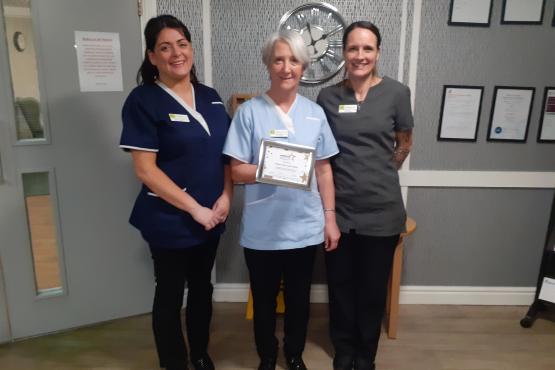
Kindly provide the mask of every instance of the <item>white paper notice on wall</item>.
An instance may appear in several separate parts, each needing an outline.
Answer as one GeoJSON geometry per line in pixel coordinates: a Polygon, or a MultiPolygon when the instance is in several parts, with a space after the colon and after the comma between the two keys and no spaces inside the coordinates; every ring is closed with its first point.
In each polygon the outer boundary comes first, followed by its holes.
{"type": "Polygon", "coordinates": [[[119,33],[97,32],[75,31],[75,45],[77,56],[80,90],[82,92],[117,91],[123,91],[121,60],[119,33]]]}
{"type": "Polygon", "coordinates": [[[555,279],[546,277],[544,277],[542,285],[540,290],[539,299],[550,302],[555,303],[555,279]]]}

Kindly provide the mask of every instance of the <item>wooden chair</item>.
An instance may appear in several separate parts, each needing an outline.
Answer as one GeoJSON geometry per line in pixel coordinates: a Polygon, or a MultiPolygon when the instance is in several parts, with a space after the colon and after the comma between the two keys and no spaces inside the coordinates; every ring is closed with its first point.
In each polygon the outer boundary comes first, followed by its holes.
{"type": "Polygon", "coordinates": [[[234,115],[236,111],[240,104],[241,104],[255,96],[257,96],[255,94],[241,93],[235,93],[237,94],[232,94],[231,99],[231,114],[234,115]]]}

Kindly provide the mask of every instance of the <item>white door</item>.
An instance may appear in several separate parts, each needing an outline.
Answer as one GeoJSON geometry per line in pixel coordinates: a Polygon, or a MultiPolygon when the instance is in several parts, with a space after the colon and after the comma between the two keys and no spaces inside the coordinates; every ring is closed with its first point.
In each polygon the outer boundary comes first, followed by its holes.
{"type": "Polygon", "coordinates": [[[0,341],[31,336],[150,311],[154,283],[150,258],[146,245],[127,221],[139,185],[133,174],[130,157],[117,148],[121,126],[120,115],[122,103],[135,84],[135,75],[141,61],[141,32],[136,0],[65,0],[31,1],[30,11],[21,8],[28,0],[0,0],[4,10],[0,25],[0,341]],[[79,83],[75,31],[117,33],[120,42],[123,91],[107,92],[81,92],[79,83]],[[35,63],[22,59],[26,52],[37,55],[35,63]],[[17,86],[22,81],[35,86],[35,91],[17,86]],[[32,115],[36,100],[40,103],[40,114],[32,115]],[[21,22],[26,17],[32,26],[27,27],[21,22]]]}

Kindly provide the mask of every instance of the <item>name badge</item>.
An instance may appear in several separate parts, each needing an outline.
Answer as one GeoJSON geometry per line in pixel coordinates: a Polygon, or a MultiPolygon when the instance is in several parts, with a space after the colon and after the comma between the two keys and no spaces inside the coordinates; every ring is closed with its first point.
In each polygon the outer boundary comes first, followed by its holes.
{"type": "Polygon", "coordinates": [[[270,131],[270,137],[277,138],[288,138],[288,130],[286,129],[273,129],[271,130],[270,131]]]}
{"type": "Polygon", "coordinates": [[[338,110],[339,113],[356,113],[358,110],[358,106],[355,104],[346,104],[342,105],[339,105],[338,110]]]}
{"type": "Polygon", "coordinates": [[[182,114],[174,114],[170,113],[169,116],[170,120],[174,122],[190,122],[188,115],[182,114]]]}

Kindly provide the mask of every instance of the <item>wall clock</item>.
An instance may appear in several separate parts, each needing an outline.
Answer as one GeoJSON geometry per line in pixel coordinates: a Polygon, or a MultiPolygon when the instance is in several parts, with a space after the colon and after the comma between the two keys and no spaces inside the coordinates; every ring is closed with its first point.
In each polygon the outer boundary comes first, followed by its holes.
{"type": "Polygon", "coordinates": [[[25,38],[22,32],[20,32],[18,31],[14,33],[13,38],[13,42],[14,46],[17,51],[22,52],[24,51],[26,46],[25,43],[25,38]]]}
{"type": "Polygon", "coordinates": [[[309,84],[314,84],[323,82],[333,77],[340,71],[344,64],[342,49],[342,38],[346,23],[336,8],[326,3],[320,2],[314,3],[306,3],[284,14],[280,21],[279,26],[279,30],[293,30],[301,34],[305,42],[310,59],[310,62],[303,75],[300,81],[309,84]]]}

